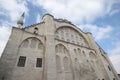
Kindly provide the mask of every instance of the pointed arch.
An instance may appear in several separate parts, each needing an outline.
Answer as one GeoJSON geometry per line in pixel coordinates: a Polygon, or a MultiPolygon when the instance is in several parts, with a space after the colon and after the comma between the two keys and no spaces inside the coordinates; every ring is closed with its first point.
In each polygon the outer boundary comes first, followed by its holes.
{"type": "MultiPolygon", "coordinates": [[[[35,74],[41,76],[39,77],[37,78],[41,80],[44,78],[42,77],[44,74],[43,75],[44,69],[44,67],[43,69],[44,65],[44,60],[45,56],[44,58],[45,55],[42,53],[44,53],[43,48],[43,44],[40,39],[39,39],[35,37],[31,37],[24,39],[21,43],[18,50],[17,58],[15,59],[17,59],[16,62],[16,67],[21,67],[20,65],[17,64],[23,64],[24,61],[24,66],[21,66],[24,67],[28,67],[26,68],[30,69],[25,72],[29,75],[35,74]],[[33,69],[34,68],[39,68],[37,69],[41,68],[40,69],[39,73],[33,70],[34,71],[30,72],[28,71],[33,69]],[[42,45],[42,49],[41,47],[42,45]]],[[[14,75],[18,76],[19,74],[19,73],[20,70],[16,68],[17,69],[17,73],[14,75]]],[[[24,71],[23,70],[20,74],[23,75],[24,75],[24,71]]],[[[27,75],[24,76],[27,77],[27,75]]],[[[33,77],[35,77],[34,75],[33,77]]],[[[14,70],[13,71],[14,73],[14,70]]]]}
{"type": "Polygon", "coordinates": [[[73,80],[73,75],[72,71],[71,60],[69,52],[67,48],[62,44],[58,44],[55,46],[56,58],[56,67],[57,71],[56,69],[57,73],[57,80],[61,80],[61,77],[65,79],[63,80],[73,80]],[[64,78],[63,76],[64,74],[64,78]]]}
{"type": "Polygon", "coordinates": [[[30,42],[31,40],[30,47],[32,48],[36,48],[36,47],[38,40],[35,38],[31,38],[30,42]]]}
{"type": "Polygon", "coordinates": [[[29,43],[30,42],[26,39],[27,40],[24,40],[22,44],[20,45],[25,48],[28,47],[29,43]]]}
{"type": "Polygon", "coordinates": [[[67,54],[68,52],[67,48],[62,44],[57,44],[55,47],[55,52],[58,53],[67,54]]]}
{"type": "Polygon", "coordinates": [[[96,60],[97,59],[95,54],[92,52],[91,53],[90,51],[89,56],[92,60],[96,60]]]}
{"type": "Polygon", "coordinates": [[[35,37],[28,37],[30,38],[26,38],[25,41],[24,39],[20,45],[21,48],[25,48],[29,47],[30,48],[36,49],[40,50],[38,49],[43,49],[43,44],[41,40],[35,37]]]}

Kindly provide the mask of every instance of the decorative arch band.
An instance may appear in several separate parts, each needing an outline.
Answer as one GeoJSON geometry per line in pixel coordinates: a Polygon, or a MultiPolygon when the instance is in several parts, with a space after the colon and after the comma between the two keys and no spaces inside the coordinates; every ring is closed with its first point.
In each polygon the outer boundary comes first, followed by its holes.
{"type": "Polygon", "coordinates": [[[58,27],[60,28],[56,29],[55,34],[55,38],[59,40],[60,40],[71,43],[83,46],[88,47],[88,43],[84,36],[83,36],[81,32],[74,28],[69,26],[61,26],[63,27],[58,27]]]}

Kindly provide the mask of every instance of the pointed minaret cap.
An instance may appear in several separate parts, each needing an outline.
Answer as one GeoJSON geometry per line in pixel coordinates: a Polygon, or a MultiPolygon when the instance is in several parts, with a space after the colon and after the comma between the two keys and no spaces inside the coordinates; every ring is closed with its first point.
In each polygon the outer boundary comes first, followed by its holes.
{"type": "Polygon", "coordinates": [[[22,28],[24,16],[25,12],[21,15],[21,16],[19,20],[17,22],[18,28],[22,28]]]}

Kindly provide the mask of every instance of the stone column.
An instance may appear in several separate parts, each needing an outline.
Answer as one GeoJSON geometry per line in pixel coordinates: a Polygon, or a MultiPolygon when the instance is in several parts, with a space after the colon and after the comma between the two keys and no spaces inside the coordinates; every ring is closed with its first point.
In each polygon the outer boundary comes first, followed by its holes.
{"type": "Polygon", "coordinates": [[[44,32],[45,38],[45,71],[44,76],[45,74],[44,80],[56,80],[56,62],[55,47],[54,34],[55,28],[54,30],[55,25],[54,27],[54,21],[53,16],[49,15],[51,14],[47,14],[43,17],[43,21],[45,22],[44,28],[45,26],[44,30],[45,28],[45,34],[44,32]]]}

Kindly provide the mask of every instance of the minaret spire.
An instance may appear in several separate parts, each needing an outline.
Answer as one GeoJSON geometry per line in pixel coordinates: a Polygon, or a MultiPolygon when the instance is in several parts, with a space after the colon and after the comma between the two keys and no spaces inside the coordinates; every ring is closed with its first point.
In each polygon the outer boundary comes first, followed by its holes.
{"type": "Polygon", "coordinates": [[[22,28],[24,18],[25,12],[21,15],[21,16],[19,20],[17,22],[18,28],[22,28]]]}

